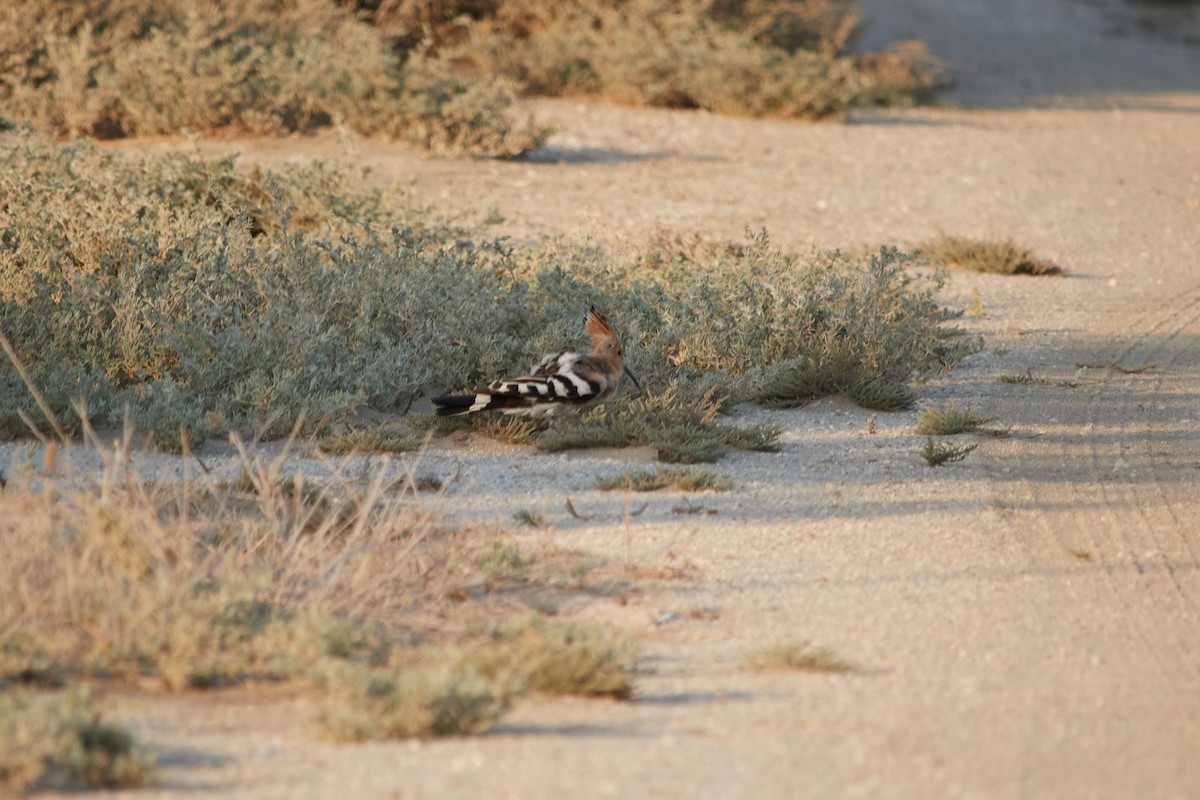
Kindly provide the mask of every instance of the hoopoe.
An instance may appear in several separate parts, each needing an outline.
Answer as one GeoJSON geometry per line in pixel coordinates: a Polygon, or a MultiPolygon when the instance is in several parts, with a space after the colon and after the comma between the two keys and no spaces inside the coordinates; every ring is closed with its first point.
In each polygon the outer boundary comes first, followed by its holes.
{"type": "Polygon", "coordinates": [[[624,363],[623,350],[616,333],[607,320],[593,306],[585,317],[585,331],[593,338],[593,354],[587,355],[566,351],[545,356],[530,375],[495,381],[472,394],[439,396],[432,399],[439,416],[466,414],[497,409],[503,413],[536,416],[554,416],[565,410],[576,410],[607,399],[617,392],[623,374],[627,374],[641,390],[640,383],[624,363]]]}

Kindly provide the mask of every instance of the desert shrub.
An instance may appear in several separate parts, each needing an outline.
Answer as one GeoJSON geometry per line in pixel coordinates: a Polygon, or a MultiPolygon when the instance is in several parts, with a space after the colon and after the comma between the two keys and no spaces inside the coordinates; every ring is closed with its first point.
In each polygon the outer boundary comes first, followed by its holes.
{"type": "Polygon", "coordinates": [[[972,407],[961,408],[952,399],[941,408],[926,406],[919,412],[917,418],[916,433],[929,436],[937,435],[942,436],[973,432],[978,430],[985,424],[996,419],[991,417],[984,417],[972,407]]]}
{"type": "MultiPolygon", "coordinates": [[[[779,0],[576,0],[551,4],[525,0],[503,0],[489,4],[465,3],[467,14],[433,25],[439,56],[482,74],[509,76],[528,94],[598,97],[630,104],[706,109],[722,113],[754,116],[819,118],[842,112],[852,106],[884,103],[909,105],[926,97],[937,81],[922,48],[912,43],[891,52],[856,58],[840,54],[857,22],[847,3],[813,0],[798,3],[779,0]]],[[[410,30],[419,16],[412,4],[381,21],[396,30],[410,30]]]]}
{"type": "Polygon", "coordinates": [[[631,644],[598,627],[586,625],[547,626],[534,618],[497,627],[486,641],[476,644],[463,655],[462,664],[497,683],[514,686],[518,690],[529,690],[550,694],[569,694],[585,696],[608,696],[628,700],[633,694],[633,670],[637,652],[631,644]]]}
{"type": "Polygon", "coordinates": [[[1063,269],[1051,261],[1037,257],[1031,251],[1016,244],[1011,240],[998,241],[943,235],[939,235],[920,244],[918,250],[921,256],[935,263],[952,268],[1007,275],[1060,276],[1064,274],[1063,269]]]}
{"type": "Polygon", "coordinates": [[[342,662],[323,664],[317,684],[324,697],[314,721],[326,734],[337,740],[356,741],[423,736],[463,735],[485,731],[508,706],[512,696],[501,687],[469,670],[444,662],[401,669],[366,666],[342,662]]]}
{"type": "Polygon", "coordinates": [[[167,133],[233,131],[272,136],[341,122],[360,133],[406,138],[441,152],[509,156],[538,146],[547,132],[511,118],[513,93],[592,96],[628,103],[705,109],[732,114],[780,117],[825,117],[861,105],[910,105],[928,98],[938,79],[920,43],[902,43],[889,52],[850,56],[843,52],[857,21],[848,3],[837,0],[576,0],[548,4],[533,0],[454,0],[378,3],[365,0],[282,0],[239,3],[226,0],[85,0],[12,0],[0,9],[0,116],[11,122],[29,121],[55,135],[113,137],[167,133]]]}
{"type": "MultiPolygon", "coordinates": [[[[908,379],[952,366],[972,343],[948,337],[934,294],[939,283],[906,272],[908,257],[889,247],[861,261],[834,252],[803,259],[781,252],[761,233],[744,245],[685,253],[656,250],[635,257],[559,242],[531,251],[489,242],[463,247],[461,233],[436,224],[395,197],[359,188],[360,171],[323,165],[241,173],[230,160],[205,161],[185,154],[129,159],[80,142],[58,147],[32,135],[16,135],[0,143],[0,327],[56,417],[69,426],[78,400],[97,424],[119,424],[127,406],[135,424],[167,448],[230,428],[276,436],[362,406],[389,409],[425,392],[472,388],[582,339],[581,314],[590,304],[602,309],[622,331],[629,361],[648,389],[644,398],[625,391],[609,405],[606,425],[615,440],[689,450],[698,434],[720,438],[701,449],[769,444],[767,432],[720,428],[713,415],[730,402],[750,400],[788,406],[837,390],[878,407],[902,406],[913,399],[908,379]]],[[[11,437],[25,429],[20,414],[41,417],[24,379],[7,364],[0,371],[0,431],[11,437]]],[[[684,453],[679,460],[712,460],[684,453]]]]}
{"type": "Polygon", "coordinates": [[[135,787],[150,783],[155,777],[154,760],[136,746],[131,735],[123,728],[103,721],[100,706],[88,690],[78,688],[56,691],[15,688],[0,692],[0,788],[20,792],[39,782],[68,786],[99,788],[135,787]]]}
{"type": "Polygon", "coordinates": [[[184,127],[201,133],[232,129],[260,135],[302,131],[340,121],[358,132],[408,138],[441,151],[511,156],[537,144],[540,134],[529,129],[517,130],[505,114],[513,95],[501,82],[424,67],[404,67],[386,38],[347,9],[327,0],[237,3],[218,0],[149,3],[144,0],[90,0],[80,3],[57,0],[13,0],[0,13],[0,113],[16,121],[27,120],[57,134],[107,137],[175,133],[184,127]]]}

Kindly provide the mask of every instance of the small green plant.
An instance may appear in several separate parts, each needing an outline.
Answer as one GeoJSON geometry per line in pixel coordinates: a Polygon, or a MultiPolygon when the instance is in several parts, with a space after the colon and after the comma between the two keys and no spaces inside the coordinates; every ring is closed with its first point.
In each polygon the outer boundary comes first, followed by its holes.
{"type": "Polygon", "coordinates": [[[723,478],[715,470],[703,469],[690,470],[681,468],[660,467],[653,471],[639,470],[604,478],[597,478],[596,488],[607,491],[618,490],[645,492],[671,487],[684,492],[721,491],[732,487],[733,483],[723,478]]]}
{"type": "Polygon", "coordinates": [[[932,437],[927,437],[925,445],[918,452],[930,467],[934,467],[963,460],[972,451],[976,449],[977,445],[956,446],[943,444],[939,442],[935,442],[932,437]]]}
{"type": "Polygon", "coordinates": [[[961,409],[955,401],[951,400],[940,409],[932,406],[925,406],[918,412],[916,430],[918,434],[930,436],[941,435],[954,435],[976,431],[983,425],[996,419],[982,416],[972,408],[961,409]]]}
{"type": "Polygon", "coordinates": [[[1064,273],[1063,269],[1052,262],[1038,258],[1029,251],[1016,245],[1010,240],[1001,242],[940,235],[919,245],[918,250],[921,255],[934,262],[948,267],[988,273],[1011,275],[1060,276],[1064,273]]]}
{"type": "Polygon", "coordinates": [[[978,288],[973,288],[971,299],[963,312],[972,316],[984,316],[986,312],[986,308],[983,299],[982,294],[978,288]]]}
{"type": "Polygon", "coordinates": [[[756,671],[801,671],[831,673],[842,673],[851,672],[857,669],[854,664],[845,660],[826,648],[812,648],[804,645],[786,644],[754,650],[747,655],[745,661],[747,667],[756,671]]]}
{"type": "Polygon", "coordinates": [[[1064,379],[1056,380],[1034,375],[1031,367],[1027,367],[1026,373],[1016,375],[1004,373],[1000,374],[997,379],[1001,383],[1021,385],[1038,385],[1055,386],[1065,388],[1074,388],[1079,386],[1079,381],[1064,379]]]}

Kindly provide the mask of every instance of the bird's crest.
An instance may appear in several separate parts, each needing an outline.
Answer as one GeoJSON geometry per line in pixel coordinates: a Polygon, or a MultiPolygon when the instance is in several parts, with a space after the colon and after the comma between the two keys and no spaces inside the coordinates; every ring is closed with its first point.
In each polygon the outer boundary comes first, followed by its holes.
{"type": "Polygon", "coordinates": [[[609,339],[613,341],[617,341],[617,334],[605,317],[592,306],[585,317],[585,332],[591,335],[594,340],[609,339]]]}

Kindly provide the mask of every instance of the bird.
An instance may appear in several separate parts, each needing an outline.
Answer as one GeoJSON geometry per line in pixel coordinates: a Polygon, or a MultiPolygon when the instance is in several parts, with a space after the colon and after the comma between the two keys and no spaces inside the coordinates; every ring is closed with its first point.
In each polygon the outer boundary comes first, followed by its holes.
{"type": "Polygon", "coordinates": [[[617,393],[623,375],[628,375],[640,391],[640,383],[624,362],[624,351],[615,330],[604,316],[592,307],[585,316],[584,329],[593,339],[593,352],[589,355],[566,351],[547,355],[525,376],[495,380],[486,387],[469,394],[437,396],[432,399],[438,416],[461,415],[493,410],[512,415],[555,417],[565,411],[579,410],[607,399],[617,393]]]}

